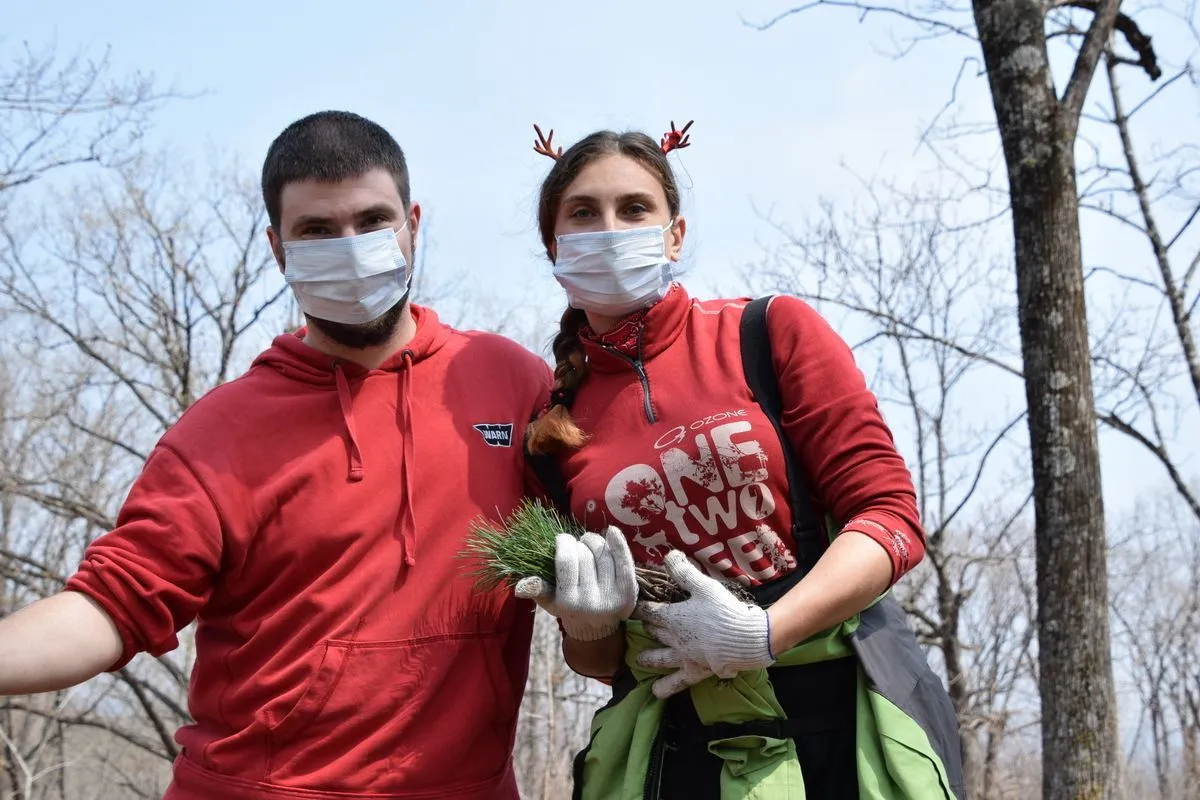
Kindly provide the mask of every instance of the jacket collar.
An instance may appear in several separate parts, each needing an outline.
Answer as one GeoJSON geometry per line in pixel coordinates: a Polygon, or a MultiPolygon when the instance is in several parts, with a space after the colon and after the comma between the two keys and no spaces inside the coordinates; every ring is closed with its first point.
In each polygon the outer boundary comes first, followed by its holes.
{"type": "Polygon", "coordinates": [[[685,289],[679,283],[673,283],[663,299],[648,308],[640,310],[622,319],[609,332],[597,335],[586,325],[580,330],[580,336],[590,368],[602,372],[613,372],[628,369],[630,360],[648,362],[669,348],[685,327],[692,301],[685,289]]]}

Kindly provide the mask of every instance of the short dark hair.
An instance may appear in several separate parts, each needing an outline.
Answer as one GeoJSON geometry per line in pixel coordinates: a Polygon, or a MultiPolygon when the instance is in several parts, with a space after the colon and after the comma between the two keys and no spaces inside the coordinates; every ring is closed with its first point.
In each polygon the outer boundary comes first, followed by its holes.
{"type": "Polygon", "coordinates": [[[409,209],[410,199],[409,177],[404,153],[393,137],[381,126],[359,115],[343,111],[321,111],[297,120],[284,129],[271,144],[264,161],[261,180],[263,197],[271,225],[278,228],[280,221],[282,189],[289,183],[308,180],[336,182],[360,176],[373,169],[380,168],[387,170],[393,177],[405,210],[409,209]]]}

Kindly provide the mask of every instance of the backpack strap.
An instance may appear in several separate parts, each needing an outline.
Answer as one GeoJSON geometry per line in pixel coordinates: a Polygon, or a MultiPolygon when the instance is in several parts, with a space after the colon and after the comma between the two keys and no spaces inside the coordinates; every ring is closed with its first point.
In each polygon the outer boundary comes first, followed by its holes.
{"type": "Polygon", "coordinates": [[[814,510],[809,480],[792,447],[782,426],[783,399],[774,366],[767,322],[767,312],[772,296],[765,296],[751,301],[744,309],[740,325],[740,341],[744,376],[754,398],[774,427],[784,456],[793,524],[792,531],[797,549],[798,563],[797,578],[808,573],[828,545],[828,533],[823,521],[814,510]]]}

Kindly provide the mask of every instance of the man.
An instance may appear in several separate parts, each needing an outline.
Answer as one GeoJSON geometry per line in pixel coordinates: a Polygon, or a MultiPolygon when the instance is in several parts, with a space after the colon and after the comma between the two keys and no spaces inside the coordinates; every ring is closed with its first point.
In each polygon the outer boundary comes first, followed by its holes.
{"type": "Polygon", "coordinates": [[[510,757],[528,660],[533,608],[504,592],[476,593],[458,555],[470,520],[509,513],[523,494],[522,428],[550,389],[549,369],[541,360],[500,336],[452,331],[430,309],[409,305],[408,290],[421,213],[411,198],[404,153],[383,128],[349,112],[321,112],[292,123],[270,146],[261,175],[270,245],[308,321],[307,329],[277,338],[242,377],[214,390],[195,404],[157,444],[119,514],[116,529],[93,542],[65,591],[0,620],[0,694],[24,694],[64,688],[125,664],[140,650],[159,655],[177,646],[176,633],[196,618],[196,660],[188,699],[194,723],[183,728],[168,800],[407,797],[517,798],[510,757]]]}

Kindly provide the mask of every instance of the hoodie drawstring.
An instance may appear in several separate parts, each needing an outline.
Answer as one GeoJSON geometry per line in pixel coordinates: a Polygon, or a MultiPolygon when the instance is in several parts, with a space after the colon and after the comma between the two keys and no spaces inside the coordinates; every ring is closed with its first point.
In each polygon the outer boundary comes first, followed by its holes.
{"type": "MultiPolygon", "coordinates": [[[[402,396],[399,403],[401,435],[403,439],[400,468],[400,481],[402,486],[400,534],[405,564],[410,567],[415,566],[415,543],[416,523],[413,492],[412,466],[415,459],[413,437],[411,391],[411,375],[414,359],[412,351],[404,350],[399,389],[402,396]]],[[[349,479],[353,481],[363,480],[364,467],[357,436],[352,397],[348,381],[340,365],[334,362],[334,371],[340,406],[349,440],[349,456],[350,460],[349,479]]]]}
{"type": "Polygon", "coordinates": [[[353,408],[353,403],[349,385],[341,366],[335,362],[334,367],[335,376],[340,405],[349,440],[349,453],[350,465],[348,477],[352,481],[358,481],[362,480],[364,472],[362,457],[357,438],[353,408]]]}
{"type": "Polygon", "coordinates": [[[415,544],[416,522],[414,507],[415,503],[412,478],[412,465],[414,461],[413,424],[411,378],[414,357],[412,350],[405,350],[402,357],[403,361],[400,391],[402,395],[401,405],[403,419],[401,423],[403,440],[401,468],[401,482],[403,487],[401,529],[401,539],[404,550],[404,562],[409,567],[415,566],[415,544]]]}

